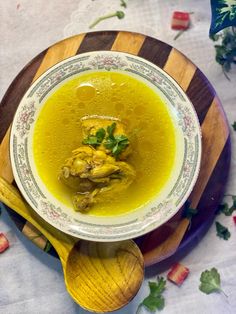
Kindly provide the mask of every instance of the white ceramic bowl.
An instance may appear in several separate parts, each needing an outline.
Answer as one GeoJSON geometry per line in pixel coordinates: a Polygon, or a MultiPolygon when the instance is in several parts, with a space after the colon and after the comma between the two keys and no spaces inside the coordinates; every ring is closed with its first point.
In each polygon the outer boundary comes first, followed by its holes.
{"type": "Polygon", "coordinates": [[[18,186],[26,200],[39,215],[49,223],[58,229],[73,236],[94,241],[115,241],[138,237],[159,227],[175,215],[187,199],[194,186],[199,172],[201,155],[201,132],[197,116],[192,104],[184,92],[172,78],[160,68],[142,58],[124,53],[105,51],[100,51],[81,54],[67,59],[52,67],[34,82],[22,99],[15,115],[12,127],[10,142],[10,153],[14,176],[18,186]],[[173,170],[168,181],[156,198],[137,210],[123,215],[111,217],[95,217],[79,213],[61,203],[51,194],[39,176],[34,162],[32,144],[35,122],[45,102],[58,87],[70,79],[87,72],[88,71],[116,71],[134,76],[145,83],[158,93],[164,101],[175,125],[177,149],[173,170]]]}

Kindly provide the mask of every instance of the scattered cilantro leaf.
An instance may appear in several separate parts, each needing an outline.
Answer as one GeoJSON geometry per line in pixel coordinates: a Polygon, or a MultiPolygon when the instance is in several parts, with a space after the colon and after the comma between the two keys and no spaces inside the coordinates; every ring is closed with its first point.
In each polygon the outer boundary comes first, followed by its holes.
{"type": "Polygon", "coordinates": [[[125,0],[120,0],[120,6],[125,7],[123,8],[127,8],[127,2],[126,4],[125,0]]]}
{"type": "Polygon", "coordinates": [[[231,235],[228,229],[229,228],[227,228],[218,222],[215,223],[216,225],[217,236],[224,239],[224,240],[228,240],[229,239],[231,235]]]}
{"type": "Polygon", "coordinates": [[[158,282],[157,283],[155,282],[149,282],[150,293],[156,296],[162,294],[165,289],[166,282],[163,277],[159,277],[161,278],[158,278],[158,282]]]}
{"type": "Polygon", "coordinates": [[[224,293],[220,286],[221,284],[220,275],[215,267],[210,270],[205,270],[205,271],[201,273],[200,282],[201,282],[199,288],[203,293],[209,294],[213,292],[222,292],[224,293]]]}
{"type": "Polygon", "coordinates": [[[234,121],[234,124],[233,122],[232,126],[235,132],[236,130],[236,121],[234,121]]]}
{"type": "Polygon", "coordinates": [[[234,203],[230,208],[228,204],[229,203],[224,203],[220,205],[219,204],[218,210],[222,213],[223,213],[227,216],[231,216],[234,211],[235,210],[236,210],[235,206],[234,208],[234,203]]]}
{"type": "Polygon", "coordinates": [[[119,19],[123,19],[125,17],[125,13],[122,11],[116,11],[116,12],[105,15],[98,18],[89,26],[90,29],[95,27],[97,24],[106,19],[113,18],[113,17],[117,17],[119,19]]]}
{"type": "Polygon", "coordinates": [[[216,35],[210,36],[211,39],[216,42],[216,41],[220,40],[219,44],[215,45],[216,57],[215,55],[216,62],[220,64],[222,67],[223,72],[227,79],[230,80],[227,74],[231,69],[232,64],[236,64],[236,59],[235,61],[236,53],[236,32],[234,28],[234,27],[230,28],[225,29],[220,33],[216,35]]]}
{"type": "Polygon", "coordinates": [[[142,303],[149,311],[154,312],[157,310],[161,310],[163,309],[165,304],[164,299],[162,296],[158,296],[156,297],[151,294],[149,296],[144,299],[142,303]]]}
{"type": "Polygon", "coordinates": [[[236,211],[236,195],[232,195],[233,205],[236,211]]]}
{"type": "Polygon", "coordinates": [[[163,291],[165,290],[166,282],[163,277],[157,278],[158,282],[149,282],[149,285],[150,293],[139,305],[136,313],[138,313],[139,309],[143,306],[145,306],[149,311],[154,312],[157,310],[161,310],[163,309],[165,305],[165,301],[163,296],[162,295],[163,291]]]}
{"type": "Polygon", "coordinates": [[[230,216],[232,215],[235,210],[236,212],[236,195],[228,194],[224,195],[227,196],[231,196],[233,202],[231,206],[229,206],[229,204],[225,202],[225,203],[219,205],[218,208],[217,213],[222,213],[226,215],[226,216],[230,216]]]}

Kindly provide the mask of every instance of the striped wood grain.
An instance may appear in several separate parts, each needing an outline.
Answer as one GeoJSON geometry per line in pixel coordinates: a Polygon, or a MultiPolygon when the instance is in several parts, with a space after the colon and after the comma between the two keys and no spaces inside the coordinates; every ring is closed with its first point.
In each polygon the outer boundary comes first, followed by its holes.
{"type": "MultiPolygon", "coordinates": [[[[24,92],[28,88],[32,81],[54,64],[68,57],[85,52],[96,50],[105,50],[122,51],[137,55],[146,59],[152,62],[163,69],[178,82],[182,89],[186,91],[195,108],[202,126],[203,142],[203,155],[199,179],[191,196],[192,206],[197,206],[203,216],[202,199],[209,201],[211,196],[215,194],[215,182],[221,182],[217,187],[217,197],[214,198],[219,201],[221,195],[222,195],[227,176],[220,180],[220,171],[217,167],[223,167],[226,174],[229,168],[230,143],[228,131],[228,126],[220,103],[215,94],[215,92],[206,78],[196,66],[180,52],[168,45],[153,38],[139,34],[126,32],[107,31],[105,32],[96,32],[79,35],[60,42],[54,45],[44,52],[38,57],[21,72],[7,92],[0,107],[0,111],[5,116],[7,113],[6,107],[11,111],[10,116],[12,117],[24,92]],[[20,88],[19,81],[26,81],[24,88],[20,88]],[[17,99],[13,99],[16,92],[18,93],[17,99]],[[9,103],[10,98],[13,102],[9,103]]],[[[165,253],[169,246],[171,241],[177,243],[182,239],[187,227],[187,222],[183,220],[176,230],[176,221],[171,225],[175,227],[167,228],[167,234],[171,237],[167,243],[163,240],[162,253],[155,251],[161,245],[158,241],[158,235],[162,229],[160,228],[141,239],[140,244],[141,248],[146,255],[146,263],[151,264],[157,261],[158,254],[165,258],[165,253]],[[180,237],[176,237],[175,231],[180,237]]],[[[0,173],[9,180],[11,174],[7,149],[7,145],[8,141],[6,137],[0,149],[1,154],[0,163],[0,173]],[[2,166],[5,170],[2,172],[2,166]],[[9,174],[6,173],[8,168],[9,174]]],[[[190,231],[193,235],[198,230],[196,225],[194,230],[193,226],[190,231]]],[[[0,132],[6,131],[6,125],[0,128],[0,132]]],[[[209,212],[213,213],[215,209],[209,205],[209,212]]],[[[6,121],[2,117],[3,124],[9,123],[9,117],[6,121]]]]}

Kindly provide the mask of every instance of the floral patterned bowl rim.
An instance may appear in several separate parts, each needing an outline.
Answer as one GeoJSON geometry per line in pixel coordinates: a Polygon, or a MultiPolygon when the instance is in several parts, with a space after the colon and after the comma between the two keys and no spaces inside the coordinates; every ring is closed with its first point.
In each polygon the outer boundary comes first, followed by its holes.
{"type": "Polygon", "coordinates": [[[198,176],[201,157],[201,131],[197,116],[193,106],[187,96],[174,79],[161,69],[145,59],[125,53],[110,51],[94,51],[88,53],[84,53],[67,59],[53,66],[35,81],[25,94],[20,103],[13,121],[10,139],[10,154],[14,177],[18,186],[26,200],[43,219],[61,231],[79,238],[95,241],[114,241],[135,238],[153,230],[162,225],[177,213],[187,199],[192,190],[198,176]],[[59,86],[71,79],[89,71],[116,71],[130,75],[144,82],[160,95],[164,101],[175,125],[177,149],[173,170],[168,181],[158,196],[142,207],[123,215],[111,217],[99,217],[81,214],[66,206],[59,201],[50,193],[38,174],[34,161],[32,146],[32,141],[35,122],[46,100],[59,86]]]}

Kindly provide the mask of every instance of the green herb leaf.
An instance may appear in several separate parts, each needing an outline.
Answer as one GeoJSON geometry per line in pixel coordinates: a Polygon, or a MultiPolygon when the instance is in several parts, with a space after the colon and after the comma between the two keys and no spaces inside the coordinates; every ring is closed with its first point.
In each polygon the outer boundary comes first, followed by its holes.
{"type": "Polygon", "coordinates": [[[228,80],[230,80],[227,74],[231,69],[232,64],[235,63],[236,51],[236,31],[235,33],[233,26],[232,28],[228,28],[223,31],[219,34],[209,37],[214,41],[218,41],[219,39],[219,44],[215,45],[216,56],[215,58],[216,60],[222,67],[223,72],[228,80]]]}
{"type": "Polygon", "coordinates": [[[236,196],[234,195],[232,195],[233,204],[235,211],[236,209],[236,196]]]}
{"type": "Polygon", "coordinates": [[[109,137],[112,138],[114,137],[113,134],[115,130],[116,126],[116,123],[114,122],[109,126],[107,128],[107,132],[109,137]]]}
{"type": "Polygon", "coordinates": [[[183,30],[178,31],[178,32],[174,38],[174,40],[177,40],[186,30],[185,29],[183,30]]]}
{"type": "Polygon", "coordinates": [[[123,135],[121,136],[115,136],[116,145],[114,146],[112,150],[112,154],[117,158],[118,158],[118,156],[122,153],[129,144],[129,141],[127,137],[123,135]],[[124,137],[122,140],[121,137],[124,137]]]}
{"type": "Polygon", "coordinates": [[[86,138],[88,139],[85,139],[81,142],[85,145],[90,145],[95,147],[100,145],[104,139],[105,137],[106,132],[105,129],[101,128],[95,133],[97,134],[93,135],[90,135],[86,138]]]}
{"type": "Polygon", "coordinates": [[[123,19],[125,17],[125,13],[122,11],[118,11],[117,10],[116,15],[118,18],[119,19],[123,19]]]}
{"type": "Polygon", "coordinates": [[[127,8],[127,4],[126,4],[125,0],[120,0],[120,6],[125,7],[123,8],[127,8]]]}
{"type": "Polygon", "coordinates": [[[222,213],[223,213],[227,216],[231,216],[234,210],[236,210],[236,209],[233,204],[230,208],[228,204],[229,203],[224,203],[220,205],[219,204],[218,210],[222,213]]]}
{"type": "Polygon", "coordinates": [[[104,140],[106,133],[106,132],[104,128],[100,128],[96,133],[97,141],[100,143],[102,143],[103,139],[104,140]]]}
{"type": "Polygon", "coordinates": [[[227,228],[218,222],[215,223],[216,225],[217,236],[224,239],[224,240],[228,240],[229,239],[231,235],[228,229],[229,228],[227,228]]]}
{"type": "Polygon", "coordinates": [[[106,149],[110,150],[112,153],[114,157],[118,158],[119,156],[125,149],[129,144],[129,142],[128,138],[124,135],[118,135],[114,136],[114,132],[116,127],[116,123],[115,122],[113,123],[107,127],[107,129],[105,132],[105,129],[101,128],[97,131],[95,135],[91,135],[84,139],[82,143],[85,145],[90,145],[95,147],[100,145],[103,143],[106,149]],[[107,136],[106,138],[106,132],[107,130],[107,136]]]}
{"type": "Polygon", "coordinates": [[[154,312],[157,310],[161,310],[163,309],[165,305],[165,301],[162,295],[161,295],[165,289],[166,283],[166,279],[165,281],[163,277],[157,278],[158,282],[149,282],[149,285],[150,293],[139,305],[137,313],[141,306],[145,306],[149,311],[154,312]]]}
{"type": "Polygon", "coordinates": [[[142,303],[149,311],[154,312],[157,310],[161,310],[163,309],[165,304],[164,299],[162,296],[158,296],[156,297],[150,294],[149,296],[144,299],[142,303]]]}
{"type": "Polygon", "coordinates": [[[233,122],[232,126],[235,132],[236,130],[236,121],[234,121],[234,124],[233,122]]]}
{"type": "Polygon", "coordinates": [[[112,125],[108,126],[107,129],[108,137],[107,135],[106,140],[104,144],[105,148],[111,150],[114,157],[118,158],[119,156],[125,149],[129,144],[129,142],[128,138],[124,135],[118,135],[114,136],[114,132],[116,127],[116,123],[112,123],[112,125]]]}
{"type": "Polygon", "coordinates": [[[149,284],[150,292],[151,294],[156,296],[161,294],[165,289],[166,282],[163,277],[159,277],[161,278],[158,278],[158,283],[154,282],[149,282],[149,284]]]}
{"type": "Polygon", "coordinates": [[[99,143],[97,137],[93,135],[89,135],[91,136],[88,136],[88,138],[83,140],[82,143],[85,145],[89,145],[93,146],[97,147],[96,146],[101,144],[99,143]]]}
{"type": "Polygon", "coordinates": [[[220,291],[222,291],[220,287],[220,275],[215,267],[210,270],[207,270],[201,273],[200,281],[201,283],[199,287],[200,291],[201,291],[204,293],[209,294],[213,292],[220,291]]]}
{"type": "Polygon", "coordinates": [[[122,11],[116,11],[116,12],[105,15],[98,18],[89,26],[90,29],[94,27],[99,23],[104,20],[107,19],[111,18],[116,17],[119,19],[123,19],[125,17],[125,13],[122,11]]]}

